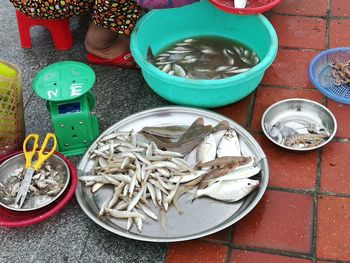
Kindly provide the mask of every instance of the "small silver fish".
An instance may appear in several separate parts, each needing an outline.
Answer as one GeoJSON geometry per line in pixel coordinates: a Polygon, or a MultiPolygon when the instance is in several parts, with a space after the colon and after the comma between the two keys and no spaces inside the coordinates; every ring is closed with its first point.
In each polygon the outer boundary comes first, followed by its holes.
{"type": "Polygon", "coordinates": [[[193,199],[197,198],[201,196],[208,196],[215,199],[222,201],[229,202],[235,202],[243,198],[253,191],[261,183],[257,180],[245,179],[237,180],[223,181],[217,182],[203,189],[197,190],[193,198],[193,199]]]}
{"type": "Polygon", "coordinates": [[[129,231],[132,227],[134,223],[134,219],[131,217],[129,217],[127,221],[127,224],[126,229],[129,231]]]}
{"type": "Polygon", "coordinates": [[[252,66],[253,65],[255,64],[250,60],[247,58],[242,56],[242,57],[239,58],[245,63],[252,66]]]}
{"type": "Polygon", "coordinates": [[[130,217],[134,218],[138,217],[142,219],[145,219],[145,216],[139,213],[127,211],[121,211],[113,209],[105,208],[105,212],[111,216],[117,218],[130,218],[130,217]]]}
{"type": "Polygon", "coordinates": [[[48,192],[47,193],[48,196],[55,196],[63,189],[60,187],[56,187],[58,188],[53,188],[55,189],[51,190],[48,192]]]}
{"type": "Polygon", "coordinates": [[[235,46],[233,47],[237,54],[241,57],[242,55],[242,51],[239,49],[240,48],[235,46]]]}
{"type": "Polygon", "coordinates": [[[123,182],[118,186],[115,186],[114,188],[114,192],[112,198],[108,204],[108,208],[113,208],[113,206],[115,206],[120,196],[123,189],[126,184],[127,183],[123,182]]]}
{"type": "Polygon", "coordinates": [[[94,193],[100,189],[104,184],[105,183],[94,183],[91,189],[92,193],[94,193]]]}
{"type": "Polygon", "coordinates": [[[233,129],[228,129],[225,134],[220,141],[217,151],[217,157],[230,156],[241,156],[241,149],[239,140],[237,134],[233,129]]]}
{"type": "Polygon", "coordinates": [[[168,63],[170,64],[166,64],[161,70],[166,73],[167,73],[171,70],[172,66],[172,64],[168,63]]]}
{"type": "Polygon", "coordinates": [[[173,50],[180,51],[192,51],[192,49],[187,47],[179,46],[178,47],[174,47],[173,50]]]}
{"type": "Polygon", "coordinates": [[[147,182],[146,185],[146,187],[151,196],[152,202],[153,200],[154,205],[157,205],[156,198],[156,194],[155,189],[151,183],[147,182]]]}
{"type": "Polygon", "coordinates": [[[157,59],[158,63],[160,61],[165,61],[169,58],[165,57],[157,57],[157,59]]]}
{"type": "Polygon", "coordinates": [[[292,129],[298,134],[308,134],[309,132],[307,126],[304,126],[303,124],[293,121],[289,121],[283,124],[288,128],[291,128],[292,129]]]}
{"type": "Polygon", "coordinates": [[[173,54],[185,54],[193,52],[190,50],[169,50],[165,52],[168,52],[166,53],[173,54]]]}
{"type": "Polygon", "coordinates": [[[237,74],[245,72],[251,69],[249,68],[242,68],[238,69],[226,70],[225,73],[230,73],[237,74]]]}
{"type": "Polygon", "coordinates": [[[232,67],[230,66],[220,66],[216,68],[215,71],[218,72],[224,71],[229,69],[230,68],[232,67]]]}
{"type": "Polygon", "coordinates": [[[283,136],[282,132],[276,127],[274,126],[270,128],[268,134],[269,132],[269,134],[276,142],[281,143],[282,143],[284,139],[283,136]]]}
{"type": "Polygon", "coordinates": [[[148,216],[153,219],[157,221],[158,219],[158,218],[153,211],[148,208],[147,206],[142,204],[143,203],[138,203],[137,206],[140,207],[143,212],[148,216]]]}
{"type": "Polygon", "coordinates": [[[184,69],[180,66],[176,64],[174,64],[173,67],[174,72],[176,76],[183,77],[183,79],[186,75],[186,73],[184,69]]]}
{"type": "Polygon", "coordinates": [[[163,54],[159,54],[158,57],[168,57],[171,55],[167,53],[161,53],[163,54]]]}
{"type": "Polygon", "coordinates": [[[161,66],[166,65],[172,63],[168,61],[159,61],[154,63],[156,64],[154,65],[161,66]]]}
{"type": "Polygon", "coordinates": [[[196,58],[196,56],[194,55],[187,55],[183,58],[186,60],[187,60],[191,59],[196,58]]]}
{"type": "Polygon", "coordinates": [[[209,180],[210,182],[213,181],[222,181],[237,180],[249,178],[259,173],[261,169],[260,167],[250,165],[252,166],[245,166],[241,167],[239,166],[235,169],[227,174],[223,176],[215,178],[216,179],[209,180]]]}
{"type": "Polygon", "coordinates": [[[196,58],[190,58],[192,59],[181,60],[180,62],[184,64],[189,64],[197,62],[199,60],[196,58]]]}
{"type": "Polygon", "coordinates": [[[259,63],[260,61],[259,57],[255,56],[253,59],[253,61],[255,65],[259,63]]]}
{"type": "Polygon", "coordinates": [[[203,50],[199,50],[204,54],[211,54],[209,55],[217,54],[217,52],[211,49],[201,49],[203,50]]]}
{"type": "Polygon", "coordinates": [[[192,44],[193,43],[183,42],[179,42],[181,43],[177,43],[176,46],[191,46],[192,44]]]}
{"type": "Polygon", "coordinates": [[[200,72],[211,73],[212,71],[212,70],[204,68],[197,68],[196,71],[200,72]]]}
{"type": "MultiPolygon", "coordinates": [[[[142,228],[143,224],[142,219],[140,217],[136,217],[135,216],[134,221],[136,224],[137,228],[140,233],[142,232],[142,228]]],[[[131,211],[137,213],[138,213],[138,212],[135,208],[131,211]]]]}
{"type": "Polygon", "coordinates": [[[182,42],[187,43],[194,43],[198,41],[195,39],[190,39],[192,38],[188,39],[187,39],[182,42]]]}
{"type": "Polygon", "coordinates": [[[217,143],[216,145],[215,137],[212,135],[214,134],[208,134],[198,146],[197,151],[196,158],[197,156],[197,162],[204,163],[202,162],[207,162],[215,159],[216,153],[217,143]]]}
{"type": "Polygon", "coordinates": [[[200,170],[181,176],[172,176],[169,180],[170,182],[175,183],[179,182],[182,183],[186,183],[194,180],[200,177],[206,173],[206,170],[200,170]]]}
{"type": "Polygon", "coordinates": [[[284,138],[287,138],[295,135],[296,134],[295,130],[291,128],[284,125],[283,123],[278,122],[276,123],[272,126],[272,128],[275,127],[281,132],[284,138]]]}
{"type": "Polygon", "coordinates": [[[230,57],[228,57],[228,64],[231,66],[233,66],[235,62],[234,58],[230,57]]]}

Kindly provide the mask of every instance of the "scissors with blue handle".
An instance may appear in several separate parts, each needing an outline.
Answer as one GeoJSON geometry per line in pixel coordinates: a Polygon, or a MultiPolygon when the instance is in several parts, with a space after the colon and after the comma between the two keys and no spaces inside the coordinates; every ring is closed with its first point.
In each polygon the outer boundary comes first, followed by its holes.
{"type": "Polygon", "coordinates": [[[37,134],[29,134],[26,138],[23,143],[23,149],[25,160],[25,173],[24,178],[21,183],[18,193],[15,200],[15,205],[20,208],[21,208],[27,195],[28,190],[31,183],[32,175],[33,177],[34,172],[38,170],[42,165],[54,152],[56,150],[57,142],[55,135],[52,133],[47,133],[38,153],[37,161],[33,165],[32,160],[38,147],[39,135],[37,134]],[[34,140],[33,148],[29,152],[27,149],[27,144],[31,138],[34,140]],[[53,141],[53,145],[49,152],[44,152],[50,139],[54,140],[53,141]]]}

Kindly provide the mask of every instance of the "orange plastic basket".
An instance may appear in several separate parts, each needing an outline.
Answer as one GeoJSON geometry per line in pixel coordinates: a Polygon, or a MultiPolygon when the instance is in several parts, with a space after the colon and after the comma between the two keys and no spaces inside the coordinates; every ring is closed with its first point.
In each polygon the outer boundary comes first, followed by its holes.
{"type": "Polygon", "coordinates": [[[16,72],[15,76],[8,76],[0,71],[0,158],[22,148],[22,145],[24,137],[24,121],[23,100],[21,78],[21,74],[19,69],[14,65],[0,59],[0,64],[4,65],[9,68],[16,72]]]}

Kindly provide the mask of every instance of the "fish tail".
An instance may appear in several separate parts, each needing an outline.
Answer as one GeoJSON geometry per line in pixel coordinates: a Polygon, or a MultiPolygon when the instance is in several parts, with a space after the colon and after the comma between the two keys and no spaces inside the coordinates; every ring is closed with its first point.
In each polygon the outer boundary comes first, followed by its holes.
{"type": "Polygon", "coordinates": [[[195,193],[190,199],[191,203],[193,203],[195,199],[199,197],[201,195],[196,194],[198,193],[196,191],[195,193]]]}

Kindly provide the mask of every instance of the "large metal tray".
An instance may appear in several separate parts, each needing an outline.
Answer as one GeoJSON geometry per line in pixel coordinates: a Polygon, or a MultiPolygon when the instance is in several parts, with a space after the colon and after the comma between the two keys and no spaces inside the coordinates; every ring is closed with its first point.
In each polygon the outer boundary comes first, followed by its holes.
{"type": "Polygon", "coordinates": [[[244,156],[253,156],[258,162],[262,169],[260,173],[261,181],[260,187],[244,199],[234,203],[227,203],[218,201],[208,198],[198,198],[192,204],[190,199],[191,194],[187,193],[179,198],[179,202],[184,212],[180,216],[173,206],[169,208],[166,219],[167,231],[165,233],[159,222],[154,221],[144,224],[142,233],[139,233],[135,226],[129,231],[126,230],[126,220],[120,220],[103,217],[98,217],[99,210],[108,195],[112,194],[113,189],[105,186],[94,194],[90,191],[91,187],[85,187],[83,183],[79,181],[76,192],[76,197],[79,204],[83,210],[91,219],[104,228],[112,232],[122,236],[138,240],[158,242],[169,242],[189,240],[202,237],[219,231],[231,225],[239,220],[249,213],[257,204],[262,197],[268,185],[269,171],[266,156],[257,142],[246,130],[232,120],[221,115],[210,111],[200,109],[175,106],[151,109],[141,112],[128,117],[120,121],[113,125],[101,134],[85,153],[78,165],[78,175],[87,174],[90,172],[94,162],[89,157],[89,151],[95,147],[97,141],[102,137],[116,130],[123,131],[133,130],[137,132],[145,126],[185,125],[189,126],[193,121],[199,117],[203,117],[206,124],[216,125],[220,121],[225,120],[229,122],[231,127],[235,129],[239,137],[244,156]]]}

